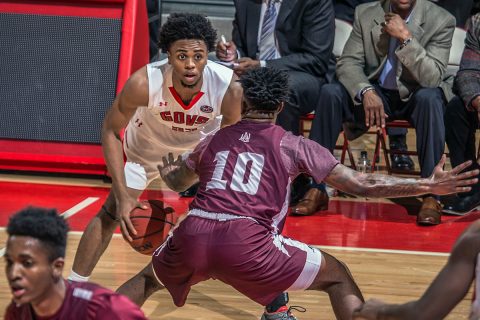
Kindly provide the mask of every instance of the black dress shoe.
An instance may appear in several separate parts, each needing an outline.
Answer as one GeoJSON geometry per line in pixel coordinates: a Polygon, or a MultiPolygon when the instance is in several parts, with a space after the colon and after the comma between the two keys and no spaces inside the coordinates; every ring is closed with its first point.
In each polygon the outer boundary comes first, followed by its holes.
{"type": "Polygon", "coordinates": [[[182,192],[179,192],[180,197],[194,197],[196,195],[198,188],[199,183],[198,185],[198,183],[191,186],[191,187],[186,190],[182,192]]]}
{"type": "Polygon", "coordinates": [[[391,154],[391,165],[392,169],[410,171],[414,169],[414,163],[410,156],[409,155],[399,154],[391,154]]]}
{"type": "Polygon", "coordinates": [[[291,185],[290,204],[290,205],[294,205],[298,203],[305,195],[309,190],[311,187],[312,182],[312,178],[304,174],[301,174],[295,178],[291,185]]]}
{"type": "MultiPolygon", "coordinates": [[[[410,156],[405,154],[390,154],[391,164],[392,169],[410,171],[414,169],[414,163],[410,156]]],[[[389,137],[389,145],[391,151],[409,151],[406,143],[406,135],[394,135],[389,137]]]]}
{"type": "Polygon", "coordinates": [[[466,196],[459,197],[451,203],[444,205],[443,212],[448,214],[455,215],[463,216],[476,209],[480,206],[480,191],[466,196]]]}

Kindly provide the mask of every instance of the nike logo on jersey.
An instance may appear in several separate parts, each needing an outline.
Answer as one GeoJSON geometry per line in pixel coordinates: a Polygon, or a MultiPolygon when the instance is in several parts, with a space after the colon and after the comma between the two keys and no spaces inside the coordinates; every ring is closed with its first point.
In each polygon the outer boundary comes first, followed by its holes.
{"type": "Polygon", "coordinates": [[[250,133],[246,132],[244,133],[243,133],[239,139],[239,140],[243,142],[248,143],[250,139],[250,135],[251,137],[250,133]]]}
{"type": "Polygon", "coordinates": [[[184,124],[188,126],[190,126],[204,124],[208,122],[209,118],[197,115],[190,115],[186,114],[183,112],[175,112],[167,111],[163,111],[165,112],[160,112],[160,117],[161,115],[162,120],[169,122],[173,122],[177,124],[184,124]]]}

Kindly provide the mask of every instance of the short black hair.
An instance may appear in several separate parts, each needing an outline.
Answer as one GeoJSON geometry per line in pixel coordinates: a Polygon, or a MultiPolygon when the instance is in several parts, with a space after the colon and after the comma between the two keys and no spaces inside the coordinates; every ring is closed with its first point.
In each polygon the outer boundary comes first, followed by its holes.
{"type": "Polygon", "coordinates": [[[67,240],[67,235],[69,228],[65,220],[59,216],[56,210],[30,206],[18,212],[11,217],[7,226],[7,232],[9,236],[27,236],[35,238],[41,241],[45,246],[49,254],[49,261],[53,261],[60,257],[65,257],[66,244],[67,240]]]}
{"type": "Polygon", "coordinates": [[[205,17],[199,14],[183,13],[172,13],[164,24],[160,29],[159,38],[159,47],[165,54],[176,40],[201,40],[205,42],[208,52],[210,52],[214,50],[216,42],[217,34],[210,21],[205,17]]]}
{"type": "Polygon", "coordinates": [[[275,111],[282,102],[286,102],[290,94],[288,73],[277,69],[267,67],[253,69],[242,75],[239,81],[242,85],[244,97],[252,108],[256,110],[275,111]]]}

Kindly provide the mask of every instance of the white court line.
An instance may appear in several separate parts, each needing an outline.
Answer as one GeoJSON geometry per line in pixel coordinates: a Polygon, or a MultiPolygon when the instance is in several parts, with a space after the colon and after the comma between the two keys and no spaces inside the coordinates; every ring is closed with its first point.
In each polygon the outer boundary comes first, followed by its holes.
{"type": "Polygon", "coordinates": [[[71,208],[67,210],[60,215],[61,216],[65,219],[67,219],[80,211],[86,207],[100,199],[97,197],[89,197],[84,200],[71,208]]]}
{"type": "MultiPolygon", "coordinates": [[[[99,198],[97,197],[88,197],[82,201],[71,208],[60,214],[64,219],[67,219],[85,208],[95,202],[99,200],[99,198]]],[[[5,253],[5,248],[1,248],[3,249],[0,249],[0,258],[1,256],[2,258],[5,253]]],[[[0,230],[2,230],[7,229],[3,226],[0,230]]]]}
{"type": "Polygon", "coordinates": [[[447,257],[451,254],[449,253],[436,252],[422,251],[398,250],[390,249],[363,248],[351,247],[325,246],[319,245],[321,246],[315,246],[323,250],[327,250],[350,251],[364,252],[379,253],[385,253],[400,254],[415,255],[434,256],[438,256],[447,257]]]}

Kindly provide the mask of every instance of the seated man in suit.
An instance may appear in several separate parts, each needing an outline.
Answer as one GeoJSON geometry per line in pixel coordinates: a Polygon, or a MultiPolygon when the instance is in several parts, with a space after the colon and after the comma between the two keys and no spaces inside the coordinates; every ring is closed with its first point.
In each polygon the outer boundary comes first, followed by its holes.
{"type": "MultiPolygon", "coordinates": [[[[334,40],[335,26],[333,5],[331,0],[307,0],[303,1],[287,0],[265,0],[261,1],[249,0],[244,1],[234,0],[236,12],[233,23],[232,40],[227,42],[222,41],[218,42],[216,54],[219,60],[231,62],[234,70],[238,75],[244,74],[249,69],[266,66],[284,70],[289,74],[291,91],[289,101],[277,119],[277,124],[288,131],[299,134],[299,123],[300,117],[313,111],[318,101],[320,88],[333,77],[335,62],[332,52],[334,40]]],[[[323,186],[316,186],[321,189],[313,188],[307,192],[302,200],[301,210],[305,210],[307,214],[311,214],[319,209],[325,209],[328,202],[328,197],[323,186]]],[[[296,180],[294,184],[299,187],[293,189],[292,203],[296,202],[308,188],[306,179],[300,175],[301,180],[296,180]]]]}
{"type": "MultiPolygon", "coordinates": [[[[477,158],[475,145],[475,133],[479,126],[480,108],[480,14],[476,14],[472,18],[465,42],[465,46],[459,70],[455,79],[454,86],[455,90],[458,95],[448,104],[445,116],[446,140],[450,153],[450,157],[452,165],[458,164],[466,160],[474,160],[477,158]]],[[[471,192],[461,194],[453,201],[445,205],[443,211],[450,214],[463,215],[468,213],[480,206],[480,184],[472,187],[471,192]]],[[[473,167],[478,167],[478,164],[474,161],[473,167]]]]}
{"type": "MultiPolygon", "coordinates": [[[[445,76],[455,24],[455,18],[443,9],[425,0],[411,0],[407,2],[398,0],[383,0],[359,5],[356,10],[352,33],[337,64],[337,74],[339,83],[329,84],[322,87],[310,138],[333,151],[338,135],[341,131],[343,122],[351,122],[362,125],[365,131],[371,126],[384,127],[386,119],[406,119],[416,128],[417,146],[422,177],[428,177],[444,152],[445,140],[445,132],[443,118],[445,103],[453,94],[445,76]]],[[[438,225],[441,219],[441,207],[437,198],[426,195],[416,222],[421,225],[438,225]]]]}

